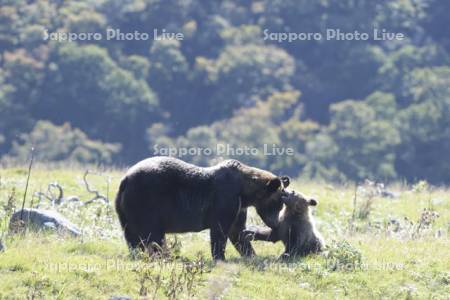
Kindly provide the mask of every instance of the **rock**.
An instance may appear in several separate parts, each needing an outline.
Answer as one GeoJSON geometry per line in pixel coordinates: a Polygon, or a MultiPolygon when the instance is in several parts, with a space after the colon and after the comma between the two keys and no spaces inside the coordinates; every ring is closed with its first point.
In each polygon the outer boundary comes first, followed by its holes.
{"type": "Polygon", "coordinates": [[[11,218],[9,227],[11,232],[18,232],[27,224],[30,229],[41,230],[48,230],[65,233],[69,233],[73,236],[80,236],[81,232],[79,228],[68,220],[63,216],[56,211],[39,209],[25,208],[14,213],[11,218]]]}
{"type": "Polygon", "coordinates": [[[0,238],[0,253],[6,250],[6,247],[4,245],[2,240],[0,238]]]}
{"type": "Polygon", "coordinates": [[[397,198],[399,197],[398,193],[392,192],[387,190],[383,190],[382,192],[381,190],[381,196],[385,198],[397,198]]]}

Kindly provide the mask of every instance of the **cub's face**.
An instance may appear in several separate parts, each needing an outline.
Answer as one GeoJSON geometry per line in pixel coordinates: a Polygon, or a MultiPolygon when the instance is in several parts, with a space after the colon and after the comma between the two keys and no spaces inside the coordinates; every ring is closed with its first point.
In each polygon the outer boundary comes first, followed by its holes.
{"type": "Polygon", "coordinates": [[[316,206],[318,203],[316,199],[309,197],[306,196],[301,193],[295,192],[296,191],[286,189],[281,197],[282,202],[286,205],[287,209],[293,212],[301,214],[302,213],[306,212],[309,206],[316,206]]]}

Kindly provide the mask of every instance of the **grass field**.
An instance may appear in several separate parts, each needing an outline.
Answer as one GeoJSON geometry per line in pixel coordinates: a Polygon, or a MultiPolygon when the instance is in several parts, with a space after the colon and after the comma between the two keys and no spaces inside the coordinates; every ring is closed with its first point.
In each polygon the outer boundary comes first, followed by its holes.
{"type": "MultiPolygon", "coordinates": [[[[7,249],[0,254],[0,299],[107,299],[114,295],[126,295],[134,299],[148,298],[255,299],[450,299],[450,190],[429,186],[424,182],[411,186],[398,184],[388,187],[399,196],[392,198],[381,197],[373,187],[366,185],[357,190],[355,199],[355,187],[295,181],[292,188],[317,197],[320,203],[315,211],[317,225],[329,246],[324,254],[286,262],[276,260],[283,250],[282,244],[253,242],[258,256],[252,259],[241,259],[230,243],[227,248],[227,262],[215,264],[211,261],[208,232],[191,233],[169,237],[175,255],[159,259],[145,257],[133,259],[126,248],[113,207],[99,204],[80,207],[75,203],[64,203],[56,208],[84,231],[83,238],[73,238],[47,232],[29,232],[17,235],[6,235],[8,219],[12,206],[20,209],[27,175],[26,168],[0,169],[0,235],[7,249]]],[[[46,192],[49,183],[58,182],[63,188],[65,197],[75,195],[85,202],[94,196],[86,190],[83,181],[84,170],[80,168],[48,169],[41,166],[32,171],[26,206],[37,203],[37,197],[31,197],[37,191],[46,192]]],[[[89,175],[90,184],[112,201],[123,171],[105,171],[102,176],[89,175]]],[[[253,210],[249,224],[261,223],[253,210]]],[[[49,200],[43,200],[41,207],[49,206],[49,200]]]]}

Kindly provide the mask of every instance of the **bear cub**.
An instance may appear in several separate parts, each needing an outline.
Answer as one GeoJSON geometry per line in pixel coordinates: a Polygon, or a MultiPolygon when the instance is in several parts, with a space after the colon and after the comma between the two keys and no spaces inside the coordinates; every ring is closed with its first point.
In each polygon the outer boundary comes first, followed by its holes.
{"type": "Polygon", "coordinates": [[[281,198],[284,205],[279,214],[278,225],[272,228],[268,228],[252,227],[244,231],[245,238],[249,240],[255,240],[276,242],[281,240],[285,246],[285,250],[282,256],[284,258],[299,256],[305,256],[311,253],[317,253],[323,250],[325,244],[322,236],[317,230],[315,226],[314,220],[311,214],[310,206],[315,206],[318,204],[317,200],[291,190],[285,189],[281,198]]]}

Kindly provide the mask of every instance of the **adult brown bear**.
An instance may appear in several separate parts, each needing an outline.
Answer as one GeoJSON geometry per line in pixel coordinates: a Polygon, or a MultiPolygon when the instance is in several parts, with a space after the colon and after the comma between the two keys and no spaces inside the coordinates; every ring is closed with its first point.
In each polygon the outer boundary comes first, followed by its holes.
{"type": "Polygon", "coordinates": [[[279,212],[282,207],[281,196],[283,187],[289,186],[289,178],[284,176],[280,178],[269,172],[245,165],[235,160],[228,160],[211,167],[202,168],[171,157],[153,157],[142,161],[130,168],[121,182],[116,199],[116,209],[129,247],[146,249],[154,243],[162,245],[166,233],[196,232],[209,228],[210,234],[212,255],[214,259],[224,259],[226,243],[228,237],[242,256],[254,256],[254,251],[249,241],[244,239],[242,232],[245,228],[247,212],[247,207],[254,206],[265,223],[269,226],[275,226],[279,212]]]}

